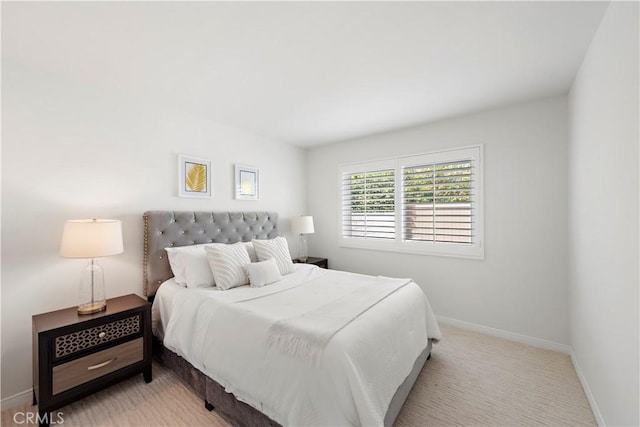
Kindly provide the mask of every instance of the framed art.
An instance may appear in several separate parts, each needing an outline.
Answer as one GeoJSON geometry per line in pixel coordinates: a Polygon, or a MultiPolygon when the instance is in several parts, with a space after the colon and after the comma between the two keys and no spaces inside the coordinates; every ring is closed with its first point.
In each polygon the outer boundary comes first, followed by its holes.
{"type": "Polygon", "coordinates": [[[240,165],[235,165],[235,198],[239,200],[259,200],[259,170],[255,167],[240,165]]]}
{"type": "Polygon", "coordinates": [[[212,197],[211,180],[211,161],[205,159],[184,155],[178,155],[178,196],[185,197],[208,198],[212,197]]]}

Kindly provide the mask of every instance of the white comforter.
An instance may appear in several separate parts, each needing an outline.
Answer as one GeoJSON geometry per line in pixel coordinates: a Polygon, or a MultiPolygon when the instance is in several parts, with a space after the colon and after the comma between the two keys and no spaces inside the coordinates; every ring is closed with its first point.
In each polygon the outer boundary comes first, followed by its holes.
{"type": "Polygon", "coordinates": [[[160,286],[154,304],[154,315],[161,317],[156,327],[164,337],[164,345],[181,356],[222,385],[238,399],[247,403],[283,425],[382,425],[387,408],[395,392],[411,370],[417,357],[426,347],[428,338],[440,339],[440,331],[424,293],[413,281],[402,285],[331,333],[315,363],[288,353],[268,339],[273,336],[274,326],[288,319],[296,319],[310,312],[317,312],[341,295],[356,292],[371,283],[371,276],[320,269],[314,266],[296,265],[296,270],[278,282],[261,288],[242,287],[220,292],[214,288],[185,289],[171,280],[160,286]]]}

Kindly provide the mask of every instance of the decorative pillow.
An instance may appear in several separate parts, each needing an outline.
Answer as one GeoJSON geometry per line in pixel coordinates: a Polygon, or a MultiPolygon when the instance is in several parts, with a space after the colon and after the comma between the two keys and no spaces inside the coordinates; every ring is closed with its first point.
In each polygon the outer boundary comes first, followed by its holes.
{"type": "Polygon", "coordinates": [[[250,259],[252,263],[257,262],[258,262],[258,260],[255,249],[252,242],[243,242],[243,244],[247,250],[250,259]]]}
{"type": "Polygon", "coordinates": [[[232,244],[212,244],[205,248],[210,268],[214,278],[217,287],[224,290],[243,285],[248,284],[248,277],[245,269],[246,265],[251,263],[246,247],[242,242],[232,244]]]}
{"type": "Polygon", "coordinates": [[[203,287],[210,287],[215,285],[214,279],[207,259],[207,255],[204,248],[211,244],[201,244],[198,245],[164,248],[168,255],[168,259],[176,281],[180,285],[190,288],[203,287]]]}
{"type": "Polygon", "coordinates": [[[272,283],[281,279],[282,277],[274,259],[272,258],[265,261],[252,263],[246,265],[246,269],[249,280],[250,287],[261,287],[272,283]]]}
{"type": "Polygon", "coordinates": [[[265,261],[273,257],[281,274],[284,275],[294,272],[294,266],[289,251],[287,241],[284,237],[278,237],[268,240],[252,240],[259,261],[265,261]]]}

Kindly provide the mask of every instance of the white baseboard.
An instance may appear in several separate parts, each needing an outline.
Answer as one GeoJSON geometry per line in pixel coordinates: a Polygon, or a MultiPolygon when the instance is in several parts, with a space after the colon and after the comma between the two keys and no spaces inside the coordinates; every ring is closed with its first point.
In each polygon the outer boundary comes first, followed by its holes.
{"type": "Polygon", "coordinates": [[[529,345],[540,348],[557,351],[569,355],[572,353],[571,348],[569,345],[562,344],[537,338],[524,335],[500,329],[493,328],[476,324],[463,321],[442,316],[436,316],[437,320],[443,324],[447,324],[461,328],[471,330],[493,336],[529,345]]]}
{"type": "Polygon", "coordinates": [[[575,355],[572,349],[570,355],[575,370],[584,391],[592,411],[597,422],[598,426],[604,426],[606,425],[597,404],[584,375],[575,355]]]}
{"type": "Polygon", "coordinates": [[[0,403],[0,410],[8,409],[32,401],[32,389],[29,389],[19,393],[1,400],[0,403]]]}

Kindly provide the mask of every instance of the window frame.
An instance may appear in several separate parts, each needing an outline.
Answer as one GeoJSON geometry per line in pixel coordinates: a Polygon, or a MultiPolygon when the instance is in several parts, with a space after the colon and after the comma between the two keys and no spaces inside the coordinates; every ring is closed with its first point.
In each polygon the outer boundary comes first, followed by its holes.
{"type": "Polygon", "coordinates": [[[483,143],[471,146],[434,151],[430,152],[362,162],[344,164],[340,166],[339,181],[339,209],[338,242],[339,247],[440,256],[475,259],[484,260],[484,166],[483,143]],[[405,223],[403,218],[404,208],[403,168],[430,163],[442,163],[462,160],[472,160],[473,182],[472,196],[474,223],[474,239],[471,244],[404,240],[403,236],[405,223]],[[343,175],[367,172],[381,167],[394,169],[395,181],[394,189],[395,205],[395,239],[389,240],[362,238],[344,237],[343,232],[345,216],[343,209],[343,175]]]}

